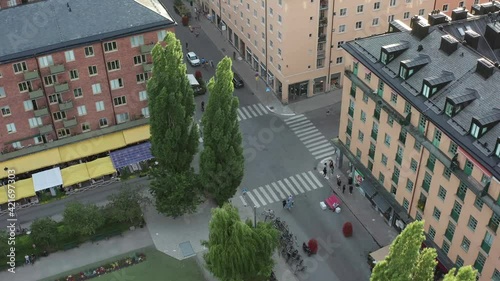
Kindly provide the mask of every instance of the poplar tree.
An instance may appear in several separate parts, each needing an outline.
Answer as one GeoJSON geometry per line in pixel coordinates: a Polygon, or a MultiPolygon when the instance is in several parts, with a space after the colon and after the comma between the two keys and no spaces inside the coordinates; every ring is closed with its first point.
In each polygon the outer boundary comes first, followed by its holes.
{"type": "Polygon", "coordinates": [[[207,268],[217,278],[222,281],[232,281],[236,280],[247,281],[268,280],[274,265],[273,254],[278,245],[279,233],[270,223],[259,222],[254,229],[250,220],[242,222],[236,208],[227,203],[220,207],[212,210],[212,217],[209,224],[209,237],[208,241],[202,241],[202,245],[208,248],[208,252],[204,256],[207,268]]]}
{"type": "Polygon", "coordinates": [[[242,138],[237,117],[237,110],[239,103],[237,97],[233,96],[234,87],[233,82],[232,62],[230,58],[226,57],[217,65],[216,76],[210,80],[208,87],[210,95],[208,101],[202,120],[204,141],[204,149],[201,154],[200,161],[200,179],[206,191],[211,194],[219,206],[223,205],[226,202],[234,195],[243,178],[244,162],[242,143],[242,138]]]}
{"type": "Polygon", "coordinates": [[[459,268],[458,271],[454,268],[449,271],[444,278],[443,281],[474,281],[476,280],[477,270],[476,270],[471,266],[470,265],[459,268]]]}
{"type": "Polygon", "coordinates": [[[152,172],[153,180],[151,184],[152,193],[156,196],[156,207],[159,212],[176,217],[195,210],[199,200],[195,177],[191,164],[198,149],[198,130],[193,118],[195,107],[193,92],[188,80],[181,44],[176,38],[174,33],[168,32],[164,40],[165,47],[158,43],[152,50],[153,66],[153,74],[147,85],[150,113],[151,149],[157,163],[152,172]]]}

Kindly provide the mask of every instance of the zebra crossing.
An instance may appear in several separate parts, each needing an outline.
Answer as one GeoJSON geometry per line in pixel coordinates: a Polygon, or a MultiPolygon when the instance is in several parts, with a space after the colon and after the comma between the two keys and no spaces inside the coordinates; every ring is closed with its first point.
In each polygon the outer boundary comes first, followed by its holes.
{"type": "Polygon", "coordinates": [[[255,104],[238,108],[237,111],[237,115],[238,121],[240,121],[260,116],[268,114],[269,112],[266,108],[266,107],[259,103],[260,104],[255,104]]]}
{"type": "Polygon", "coordinates": [[[314,124],[307,119],[307,117],[301,114],[289,118],[285,120],[285,122],[316,159],[323,159],[331,156],[336,153],[336,149],[332,145],[322,134],[314,125],[314,124]]]}
{"type": "Polygon", "coordinates": [[[246,191],[240,198],[245,207],[250,203],[258,208],[272,203],[279,202],[291,195],[296,196],[303,193],[323,187],[323,185],[316,177],[313,171],[307,171],[309,172],[300,173],[278,181],[255,188],[255,189],[246,191]]]}

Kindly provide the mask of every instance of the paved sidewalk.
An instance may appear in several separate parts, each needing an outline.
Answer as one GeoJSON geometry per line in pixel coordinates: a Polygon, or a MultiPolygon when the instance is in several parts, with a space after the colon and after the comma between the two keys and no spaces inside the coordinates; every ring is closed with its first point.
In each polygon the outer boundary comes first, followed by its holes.
{"type": "Polygon", "coordinates": [[[398,232],[385,221],[383,217],[378,211],[374,209],[372,205],[359,190],[359,187],[354,186],[353,194],[349,194],[348,175],[350,167],[347,160],[343,161],[342,169],[338,169],[338,164],[336,159],[329,157],[318,163],[317,168],[317,172],[323,174],[324,163],[328,163],[332,159],[335,164],[334,174],[332,175],[328,167],[328,180],[331,190],[342,200],[341,208],[347,207],[361,223],[374,239],[379,246],[383,247],[390,244],[395,239],[398,234],[398,232]],[[341,189],[337,189],[337,184],[336,180],[338,174],[342,180],[341,189]],[[342,187],[345,183],[346,187],[345,193],[342,193],[342,187]]]}

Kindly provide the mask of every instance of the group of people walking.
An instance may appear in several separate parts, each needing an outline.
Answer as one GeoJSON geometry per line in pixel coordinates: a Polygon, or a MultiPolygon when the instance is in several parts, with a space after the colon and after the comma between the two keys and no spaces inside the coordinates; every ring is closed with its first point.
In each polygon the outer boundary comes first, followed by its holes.
{"type": "MultiPolygon", "coordinates": [[[[325,161],[323,169],[323,174],[327,180],[328,178],[328,169],[333,176],[334,172],[334,164],[333,160],[329,160],[329,161],[327,164],[325,161]]],[[[342,186],[342,193],[345,193],[346,188],[346,184],[342,185],[342,181],[339,174],[336,178],[337,180],[337,188],[340,190],[342,186]]],[[[352,194],[353,189],[353,185],[351,184],[349,184],[349,193],[352,194]]]]}
{"type": "Polygon", "coordinates": [[[288,195],[290,196],[286,199],[283,199],[282,204],[284,209],[285,208],[289,210],[293,207],[294,202],[293,197],[292,195],[288,195]]]}

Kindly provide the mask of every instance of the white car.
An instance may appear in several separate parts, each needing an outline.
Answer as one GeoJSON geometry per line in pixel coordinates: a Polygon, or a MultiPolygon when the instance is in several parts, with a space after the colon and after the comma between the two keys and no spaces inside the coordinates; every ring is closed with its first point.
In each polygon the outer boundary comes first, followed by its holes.
{"type": "Polygon", "coordinates": [[[197,55],[193,52],[190,52],[186,54],[186,58],[191,65],[192,66],[199,66],[201,64],[200,61],[200,60],[197,55]]]}

